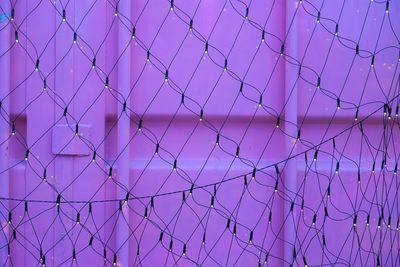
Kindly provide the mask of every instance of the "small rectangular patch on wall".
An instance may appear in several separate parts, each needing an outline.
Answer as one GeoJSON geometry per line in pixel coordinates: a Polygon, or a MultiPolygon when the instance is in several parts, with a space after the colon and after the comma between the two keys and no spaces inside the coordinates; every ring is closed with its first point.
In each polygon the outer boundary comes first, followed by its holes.
{"type": "Polygon", "coordinates": [[[79,131],[77,136],[75,133],[75,125],[59,124],[53,128],[52,135],[52,153],[58,155],[83,156],[89,155],[91,151],[87,144],[91,141],[91,125],[79,125],[79,131]]]}

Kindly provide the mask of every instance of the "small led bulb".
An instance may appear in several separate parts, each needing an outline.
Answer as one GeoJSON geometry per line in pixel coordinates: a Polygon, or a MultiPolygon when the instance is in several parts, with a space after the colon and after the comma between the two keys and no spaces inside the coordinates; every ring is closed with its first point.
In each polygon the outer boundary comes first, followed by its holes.
{"type": "Polygon", "coordinates": [[[284,47],[285,49],[284,44],[282,44],[281,47],[280,52],[280,56],[283,56],[284,52],[284,47]]]}
{"type": "Polygon", "coordinates": [[[108,89],[109,87],[109,79],[107,75],[105,82],[105,88],[108,89]]]}
{"type": "Polygon", "coordinates": [[[175,158],[173,165],[173,171],[176,171],[177,169],[177,161],[175,158]]]}
{"type": "Polygon", "coordinates": [[[137,27],[133,26],[132,33],[132,39],[135,39],[136,35],[136,28],[137,27]]]}
{"type": "Polygon", "coordinates": [[[168,76],[169,78],[168,74],[168,70],[166,70],[165,75],[165,79],[164,79],[167,84],[168,81],[168,76]]]}
{"type": "Polygon", "coordinates": [[[280,126],[280,117],[277,117],[276,126],[276,128],[279,128],[280,126]]]}
{"type": "Polygon", "coordinates": [[[138,125],[138,131],[140,132],[142,129],[142,119],[140,119],[138,125]]]}

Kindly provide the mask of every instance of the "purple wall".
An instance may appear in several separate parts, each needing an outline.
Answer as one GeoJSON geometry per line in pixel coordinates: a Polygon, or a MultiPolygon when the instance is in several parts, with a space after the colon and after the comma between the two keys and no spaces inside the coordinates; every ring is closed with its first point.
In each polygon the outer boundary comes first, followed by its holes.
{"type": "Polygon", "coordinates": [[[398,221],[400,215],[399,206],[397,166],[399,159],[399,48],[400,21],[395,13],[400,9],[399,1],[260,1],[173,1],[173,10],[170,1],[143,0],[131,1],[16,1],[0,0],[0,180],[1,262],[5,266],[38,266],[45,262],[47,266],[111,266],[116,256],[118,266],[258,266],[305,266],[337,265],[356,266],[394,266],[400,264],[398,221]],[[34,68],[39,57],[38,72],[34,68]]]}

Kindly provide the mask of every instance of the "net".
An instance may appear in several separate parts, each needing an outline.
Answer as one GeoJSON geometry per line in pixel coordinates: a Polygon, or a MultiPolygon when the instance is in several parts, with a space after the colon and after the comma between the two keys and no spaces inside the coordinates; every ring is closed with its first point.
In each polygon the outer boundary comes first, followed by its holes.
{"type": "Polygon", "coordinates": [[[5,0],[0,3],[0,195],[0,258],[3,266],[312,266],[336,265],[357,266],[399,266],[399,196],[398,163],[399,159],[400,23],[394,11],[400,8],[400,1],[305,1],[167,1],[145,0],[129,1],[99,0],[81,1],[13,1],[5,0]]]}

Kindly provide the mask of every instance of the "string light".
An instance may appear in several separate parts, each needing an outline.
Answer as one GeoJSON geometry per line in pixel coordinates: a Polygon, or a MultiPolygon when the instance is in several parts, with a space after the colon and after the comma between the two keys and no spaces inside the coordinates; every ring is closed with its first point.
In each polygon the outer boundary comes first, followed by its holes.
{"type": "Polygon", "coordinates": [[[118,15],[118,3],[115,8],[114,15],[116,18],[118,15]]]}
{"type": "Polygon", "coordinates": [[[183,251],[182,254],[184,258],[186,255],[186,246],[188,245],[184,244],[183,249],[183,251]]]}
{"type": "Polygon", "coordinates": [[[109,77],[107,76],[105,80],[105,86],[104,86],[107,90],[109,87],[109,77]]]}
{"type": "Polygon", "coordinates": [[[136,28],[135,25],[132,29],[132,35],[131,33],[132,39],[134,39],[136,38],[136,28]]]}
{"type": "Polygon", "coordinates": [[[173,165],[173,171],[176,171],[177,169],[177,159],[175,159],[173,165]]]}
{"type": "Polygon", "coordinates": [[[19,43],[19,36],[18,31],[15,31],[15,42],[18,43],[19,43]]]}
{"type": "Polygon", "coordinates": [[[113,168],[111,167],[110,166],[108,174],[108,178],[111,179],[112,177],[113,172],[113,168]]]}
{"type": "Polygon", "coordinates": [[[28,159],[30,150],[28,149],[27,149],[25,154],[25,158],[24,158],[26,162],[28,159]]]}
{"type": "Polygon", "coordinates": [[[39,63],[40,63],[39,59],[37,59],[35,65],[35,71],[38,71],[39,69],[39,63]]]}
{"type": "Polygon", "coordinates": [[[140,119],[138,125],[138,131],[140,132],[142,129],[142,119],[140,119]]]}
{"type": "Polygon", "coordinates": [[[167,83],[169,78],[168,73],[168,68],[165,72],[165,78],[164,78],[166,83],[167,83]]]}

